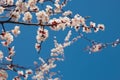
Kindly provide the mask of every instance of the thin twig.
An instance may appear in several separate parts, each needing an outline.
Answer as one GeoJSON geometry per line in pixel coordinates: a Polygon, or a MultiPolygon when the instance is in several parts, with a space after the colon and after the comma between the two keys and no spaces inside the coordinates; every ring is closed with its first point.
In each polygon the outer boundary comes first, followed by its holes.
{"type": "Polygon", "coordinates": [[[5,28],[3,23],[1,23],[3,31],[6,32],[5,28]]]}

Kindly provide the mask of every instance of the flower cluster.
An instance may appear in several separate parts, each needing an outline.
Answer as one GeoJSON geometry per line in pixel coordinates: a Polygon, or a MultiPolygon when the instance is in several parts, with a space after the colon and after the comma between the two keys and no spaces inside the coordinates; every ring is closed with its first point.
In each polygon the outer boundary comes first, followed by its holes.
{"type": "Polygon", "coordinates": [[[13,21],[18,21],[20,18],[20,14],[17,10],[12,12],[11,11],[10,15],[13,21]]]}
{"type": "Polygon", "coordinates": [[[49,34],[47,29],[44,29],[40,27],[41,28],[38,28],[37,32],[37,36],[36,37],[37,43],[35,43],[35,47],[38,52],[39,52],[39,51],[41,47],[40,45],[41,43],[42,42],[46,40],[48,38],[49,34]]]}
{"type": "Polygon", "coordinates": [[[64,49],[68,46],[69,46],[73,43],[79,39],[77,38],[81,38],[78,36],[74,38],[70,41],[70,38],[72,34],[71,29],[66,36],[63,43],[58,43],[56,39],[54,41],[54,46],[56,46],[52,49],[51,50],[50,56],[49,60],[48,58],[46,62],[43,58],[39,57],[39,60],[42,62],[40,66],[39,66],[37,62],[35,62],[33,63],[37,66],[35,74],[32,78],[35,79],[39,80],[38,79],[42,80],[43,78],[43,80],[47,78],[47,80],[60,80],[60,78],[58,77],[54,78],[53,76],[53,72],[51,72],[51,69],[55,68],[56,67],[57,67],[56,61],[64,61],[64,49]],[[44,75],[49,75],[47,77],[44,75]]]}
{"type": "Polygon", "coordinates": [[[45,11],[46,9],[46,14],[50,16],[51,15],[53,14],[53,10],[52,12],[53,7],[49,5],[47,5],[45,11]]]}
{"type": "Polygon", "coordinates": [[[14,39],[13,35],[18,36],[16,35],[20,34],[19,26],[15,26],[15,28],[13,30],[6,32],[3,31],[0,35],[0,39],[4,41],[0,42],[2,43],[2,45],[7,47],[12,43],[14,39]],[[11,34],[12,32],[13,34],[14,35],[11,34]],[[11,33],[10,34],[10,32],[11,32],[11,33]]]}
{"type": "MultiPolygon", "coordinates": [[[[39,59],[42,63],[39,68],[36,72],[34,76],[31,78],[39,80],[37,79],[41,79],[40,80],[47,78],[45,76],[45,74],[51,75],[50,71],[50,69],[52,69],[56,67],[56,64],[54,63],[56,59],[55,58],[51,58],[47,61],[49,62],[45,62],[43,59],[43,58],[40,57],[39,59]],[[39,69],[40,69],[40,70],[39,71],[39,69]]],[[[52,77],[53,76],[51,76],[51,77],[52,77]]]]}
{"type": "Polygon", "coordinates": [[[55,6],[54,12],[57,13],[58,13],[62,12],[62,8],[65,7],[65,6],[67,2],[67,0],[62,2],[60,5],[60,0],[55,0],[54,6],[55,6]]]}
{"type": "Polygon", "coordinates": [[[90,27],[88,28],[93,28],[94,30],[94,32],[98,32],[100,30],[104,31],[105,29],[105,28],[104,24],[98,24],[96,27],[96,23],[92,22],[90,22],[90,27]]]}
{"type": "Polygon", "coordinates": [[[49,21],[49,17],[43,9],[42,11],[40,11],[36,13],[37,19],[39,23],[44,23],[49,21]]]}
{"type": "Polygon", "coordinates": [[[58,19],[54,18],[49,21],[49,24],[52,26],[50,28],[53,30],[57,31],[61,29],[65,30],[64,29],[67,27],[65,26],[70,26],[70,19],[67,17],[61,17],[58,19]]]}
{"type": "Polygon", "coordinates": [[[23,79],[26,80],[28,79],[28,75],[34,74],[32,73],[34,72],[30,69],[29,69],[25,71],[25,73],[22,71],[17,71],[18,75],[19,76],[14,77],[13,80],[21,80],[21,77],[25,78],[23,79]]]}
{"type": "Polygon", "coordinates": [[[24,2],[21,0],[17,0],[16,3],[16,8],[15,8],[19,13],[23,13],[28,10],[28,6],[26,2],[24,2]]]}
{"type": "Polygon", "coordinates": [[[13,40],[13,35],[11,33],[7,32],[2,32],[0,36],[0,39],[5,40],[1,42],[3,46],[7,46],[6,47],[10,44],[11,44],[11,43],[13,40]]]}
{"type": "Polygon", "coordinates": [[[100,43],[98,44],[93,45],[91,49],[89,50],[92,52],[97,52],[101,50],[102,48],[102,44],[100,43]]]}
{"type": "Polygon", "coordinates": [[[45,41],[48,37],[49,36],[48,31],[47,29],[39,28],[38,29],[36,39],[39,44],[41,41],[45,41]]]}
{"type": "Polygon", "coordinates": [[[28,6],[29,6],[31,11],[36,11],[34,12],[39,11],[39,8],[36,4],[38,0],[28,0],[28,6]]]}
{"type": "Polygon", "coordinates": [[[54,18],[49,20],[49,24],[52,26],[50,28],[53,30],[57,31],[62,29],[63,31],[67,26],[72,28],[73,27],[77,32],[80,28],[81,26],[83,28],[83,32],[90,33],[92,28],[94,29],[94,32],[96,32],[100,30],[102,30],[102,32],[105,28],[103,24],[98,24],[98,25],[96,28],[95,25],[96,27],[95,23],[91,22],[90,21],[90,26],[87,26],[85,18],[81,16],[78,14],[75,15],[74,18],[70,19],[69,17],[66,16],[72,14],[71,13],[70,11],[67,11],[63,14],[66,15],[65,17],[59,17],[59,19],[54,18]]]}

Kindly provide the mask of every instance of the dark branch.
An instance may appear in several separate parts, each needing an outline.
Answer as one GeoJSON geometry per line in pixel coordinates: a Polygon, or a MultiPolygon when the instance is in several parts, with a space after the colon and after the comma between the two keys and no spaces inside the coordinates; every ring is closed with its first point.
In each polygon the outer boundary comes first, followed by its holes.
{"type": "Polygon", "coordinates": [[[6,31],[3,23],[1,23],[2,28],[5,33],[6,31]]]}
{"type": "Polygon", "coordinates": [[[49,24],[45,24],[33,23],[29,23],[21,22],[9,21],[0,21],[1,24],[5,23],[9,23],[20,24],[24,25],[37,26],[53,26],[49,24]]]}

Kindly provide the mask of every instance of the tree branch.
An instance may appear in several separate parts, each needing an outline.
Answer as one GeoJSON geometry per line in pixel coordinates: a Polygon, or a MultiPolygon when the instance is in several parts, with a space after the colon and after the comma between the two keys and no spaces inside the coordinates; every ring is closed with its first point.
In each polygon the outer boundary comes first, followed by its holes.
{"type": "Polygon", "coordinates": [[[8,21],[0,21],[1,24],[6,23],[10,23],[19,24],[32,26],[53,26],[50,24],[46,24],[34,23],[30,23],[20,22],[10,21],[6,20],[8,21]]]}

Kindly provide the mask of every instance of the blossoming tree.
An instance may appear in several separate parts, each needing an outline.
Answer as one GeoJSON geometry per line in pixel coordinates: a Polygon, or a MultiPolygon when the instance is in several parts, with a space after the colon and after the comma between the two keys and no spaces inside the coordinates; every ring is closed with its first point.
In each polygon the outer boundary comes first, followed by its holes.
{"type": "Polygon", "coordinates": [[[104,31],[105,27],[104,24],[97,24],[94,22],[90,21],[88,25],[87,19],[91,17],[87,16],[84,17],[78,14],[74,15],[72,15],[72,11],[68,10],[64,10],[64,8],[69,0],[0,0],[0,25],[1,23],[0,39],[1,45],[6,48],[7,52],[2,51],[1,47],[0,50],[0,61],[1,59],[0,66],[0,79],[5,80],[11,74],[7,74],[7,71],[11,71],[17,73],[17,75],[13,76],[13,80],[27,80],[30,76],[31,78],[29,79],[38,80],[61,80],[61,78],[59,72],[53,72],[52,70],[57,67],[57,63],[61,62],[59,61],[64,61],[64,49],[80,39],[83,39],[91,43],[91,45],[86,47],[85,50],[87,50],[90,54],[93,53],[100,51],[110,45],[115,46],[117,46],[120,42],[120,38],[115,41],[110,43],[103,43],[92,40],[86,37],[83,33],[88,34],[94,32],[92,33],[96,33],[99,31],[104,31]],[[54,36],[54,46],[55,47],[50,50],[50,56],[45,61],[43,57],[38,56],[38,60],[39,59],[41,63],[39,64],[38,62],[34,61],[34,68],[32,67],[27,66],[22,66],[14,63],[14,59],[13,58],[15,55],[15,49],[14,38],[20,37],[19,36],[21,32],[22,35],[22,31],[20,31],[20,27],[24,26],[22,25],[28,26],[37,27],[36,36],[33,37],[36,39],[35,48],[38,54],[39,54],[42,49],[42,46],[46,41],[49,37],[49,30],[55,31],[66,30],[66,28],[69,29],[69,30],[64,39],[62,43],[57,42],[57,36],[54,36]],[[13,29],[11,30],[7,30],[5,25],[7,24],[14,24],[13,29]],[[79,34],[75,37],[70,37],[74,34],[72,33],[76,33],[79,34]],[[3,56],[6,55],[8,56],[3,56]],[[4,72],[5,74],[2,73],[4,72]]]}

